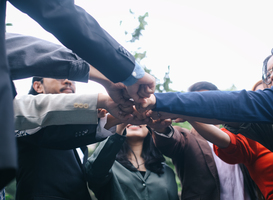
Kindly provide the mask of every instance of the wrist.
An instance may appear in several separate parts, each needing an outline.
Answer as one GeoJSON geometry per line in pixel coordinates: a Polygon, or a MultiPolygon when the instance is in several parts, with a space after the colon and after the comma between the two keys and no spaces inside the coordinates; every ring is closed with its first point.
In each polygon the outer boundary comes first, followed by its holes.
{"type": "Polygon", "coordinates": [[[91,65],[89,65],[89,80],[95,81],[96,82],[100,84],[104,87],[107,88],[111,86],[112,82],[99,71],[91,65]]]}
{"type": "Polygon", "coordinates": [[[98,93],[97,104],[97,110],[99,108],[103,108],[107,110],[107,103],[109,96],[102,93],[98,93]]]}
{"type": "Polygon", "coordinates": [[[162,128],[154,129],[154,131],[155,131],[162,134],[166,134],[170,133],[171,129],[168,127],[164,127],[166,128],[162,128]]]}
{"type": "Polygon", "coordinates": [[[116,118],[111,115],[107,115],[107,122],[104,127],[105,129],[109,130],[110,128],[119,124],[122,123],[119,119],[116,118]]]}
{"type": "Polygon", "coordinates": [[[116,132],[117,134],[122,135],[123,135],[124,131],[126,128],[127,124],[122,123],[122,124],[117,125],[116,132]]]}
{"type": "Polygon", "coordinates": [[[155,129],[153,130],[156,134],[161,135],[167,136],[170,137],[173,135],[174,131],[173,127],[171,126],[167,126],[169,127],[165,127],[164,129],[155,129]]]}

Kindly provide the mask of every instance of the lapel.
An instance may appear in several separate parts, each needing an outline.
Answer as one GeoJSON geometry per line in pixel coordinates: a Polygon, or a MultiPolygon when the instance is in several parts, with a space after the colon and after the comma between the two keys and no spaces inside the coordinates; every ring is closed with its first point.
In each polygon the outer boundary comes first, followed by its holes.
{"type": "Polygon", "coordinates": [[[212,152],[212,150],[208,143],[197,131],[193,129],[191,132],[195,137],[198,144],[202,153],[203,153],[204,157],[205,160],[208,167],[210,171],[213,176],[217,186],[217,188],[220,194],[220,185],[218,173],[217,169],[212,152]]]}
{"type": "Polygon", "coordinates": [[[85,165],[86,161],[87,163],[88,155],[88,150],[87,146],[83,146],[81,147],[80,147],[84,155],[83,160],[83,165],[85,165]]]}

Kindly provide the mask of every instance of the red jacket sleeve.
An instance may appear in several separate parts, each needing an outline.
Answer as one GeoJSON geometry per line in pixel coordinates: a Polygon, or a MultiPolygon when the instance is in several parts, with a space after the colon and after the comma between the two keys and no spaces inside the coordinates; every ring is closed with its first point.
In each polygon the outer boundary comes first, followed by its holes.
{"type": "Polygon", "coordinates": [[[256,155],[255,150],[251,147],[255,147],[257,145],[251,145],[252,140],[249,140],[244,136],[240,134],[236,135],[230,132],[227,129],[223,128],[221,130],[228,134],[231,140],[230,145],[226,148],[219,148],[218,146],[214,145],[214,151],[218,157],[222,159],[224,161],[230,164],[238,164],[236,163],[250,164],[253,159],[256,155]]]}

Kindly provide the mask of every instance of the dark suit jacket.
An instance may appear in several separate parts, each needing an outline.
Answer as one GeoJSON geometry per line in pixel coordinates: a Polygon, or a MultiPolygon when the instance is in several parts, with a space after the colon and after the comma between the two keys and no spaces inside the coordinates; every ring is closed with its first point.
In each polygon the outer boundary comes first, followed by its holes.
{"type": "Polygon", "coordinates": [[[113,82],[121,82],[127,79],[131,75],[135,65],[135,60],[133,55],[131,54],[100,26],[96,20],[82,8],[74,4],[74,0],[46,0],[48,1],[40,0],[8,0],[11,4],[23,12],[27,14],[41,25],[46,30],[51,33],[65,46],[70,49],[80,57],[85,60],[101,72],[113,82]]]}
{"type": "MultiPolygon", "coordinates": [[[[74,0],[24,0],[9,0],[9,2],[23,12],[27,14],[40,24],[46,30],[53,34],[63,44],[100,71],[113,82],[120,82],[126,80],[131,74],[135,65],[135,60],[133,56],[104,30],[100,26],[95,19],[91,16],[83,9],[74,5],[74,0]]],[[[14,177],[16,168],[16,147],[13,135],[14,130],[13,125],[13,117],[12,100],[15,94],[12,94],[12,87],[8,64],[7,65],[5,46],[5,24],[6,0],[0,0],[0,92],[0,110],[1,116],[0,123],[1,127],[0,142],[0,190],[14,177]]],[[[45,69],[43,75],[46,76],[49,71],[45,69]]]]}
{"type": "Polygon", "coordinates": [[[8,67],[5,52],[5,16],[6,0],[0,0],[0,125],[1,129],[0,136],[0,190],[14,178],[16,170],[17,165],[16,152],[16,145],[14,137],[13,111],[12,102],[14,94],[12,92],[12,86],[8,67]]]}
{"type": "Polygon", "coordinates": [[[171,158],[176,169],[177,173],[182,185],[182,189],[181,200],[193,200],[197,199],[208,200],[220,200],[220,186],[218,174],[217,170],[212,153],[212,151],[207,141],[198,134],[196,133],[192,133],[188,130],[180,127],[174,126],[174,133],[173,137],[169,138],[163,137],[157,134],[153,133],[153,137],[156,145],[160,150],[163,154],[171,158]]]}
{"type": "MultiPolygon", "coordinates": [[[[91,198],[88,191],[83,168],[78,155],[74,148],[79,147],[96,142],[101,141],[103,138],[99,140],[96,139],[96,131],[97,125],[65,125],[61,126],[53,126],[47,127],[32,135],[17,138],[18,144],[18,155],[19,169],[16,177],[17,185],[16,200],[34,200],[38,199],[49,200],[57,199],[68,200],[90,200],[91,198]]],[[[85,154],[85,158],[87,159],[88,154],[85,154]]]]}

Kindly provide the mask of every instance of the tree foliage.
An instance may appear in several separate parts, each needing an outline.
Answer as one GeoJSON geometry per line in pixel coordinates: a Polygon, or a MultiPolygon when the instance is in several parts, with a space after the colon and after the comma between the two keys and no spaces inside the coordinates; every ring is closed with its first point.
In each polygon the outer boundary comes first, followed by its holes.
{"type": "MultiPolygon", "coordinates": [[[[168,92],[175,91],[170,88],[170,85],[172,82],[169,76],[170,70],[170,66],[168,66],[168,70],[169,71],[165,72],[165,75],[163,79],[163,82],[152,74],[150,69],[149,69],[145,66],[144,65],[144,70],[148,73],[154,76],[156,80],[156,92],[168,92]]],[[[145,31],[145,28],[148,24],[146,20],[146,19],[149,15],[147,11],[146,13],[137,17],[138,21],[138,25],[131,34],[131,39],[127,42],[134,43],[140,40],[141,36],[143,36],[143,31],[145,31]]],[[[142,51],[141,47],[138,47],[136,51],[132,52],[137,62],[140,63],[145,57],[146,59],[146,51],[142,51]]],[[[129,12],[133,15],[135,15],[135,14],[130,8],[129,12]]],[[[125,30],[125,35],[129,34],[127,30],[125,30]]],[[[122,21],[119,23],[122,24],[122,21]]]]}

